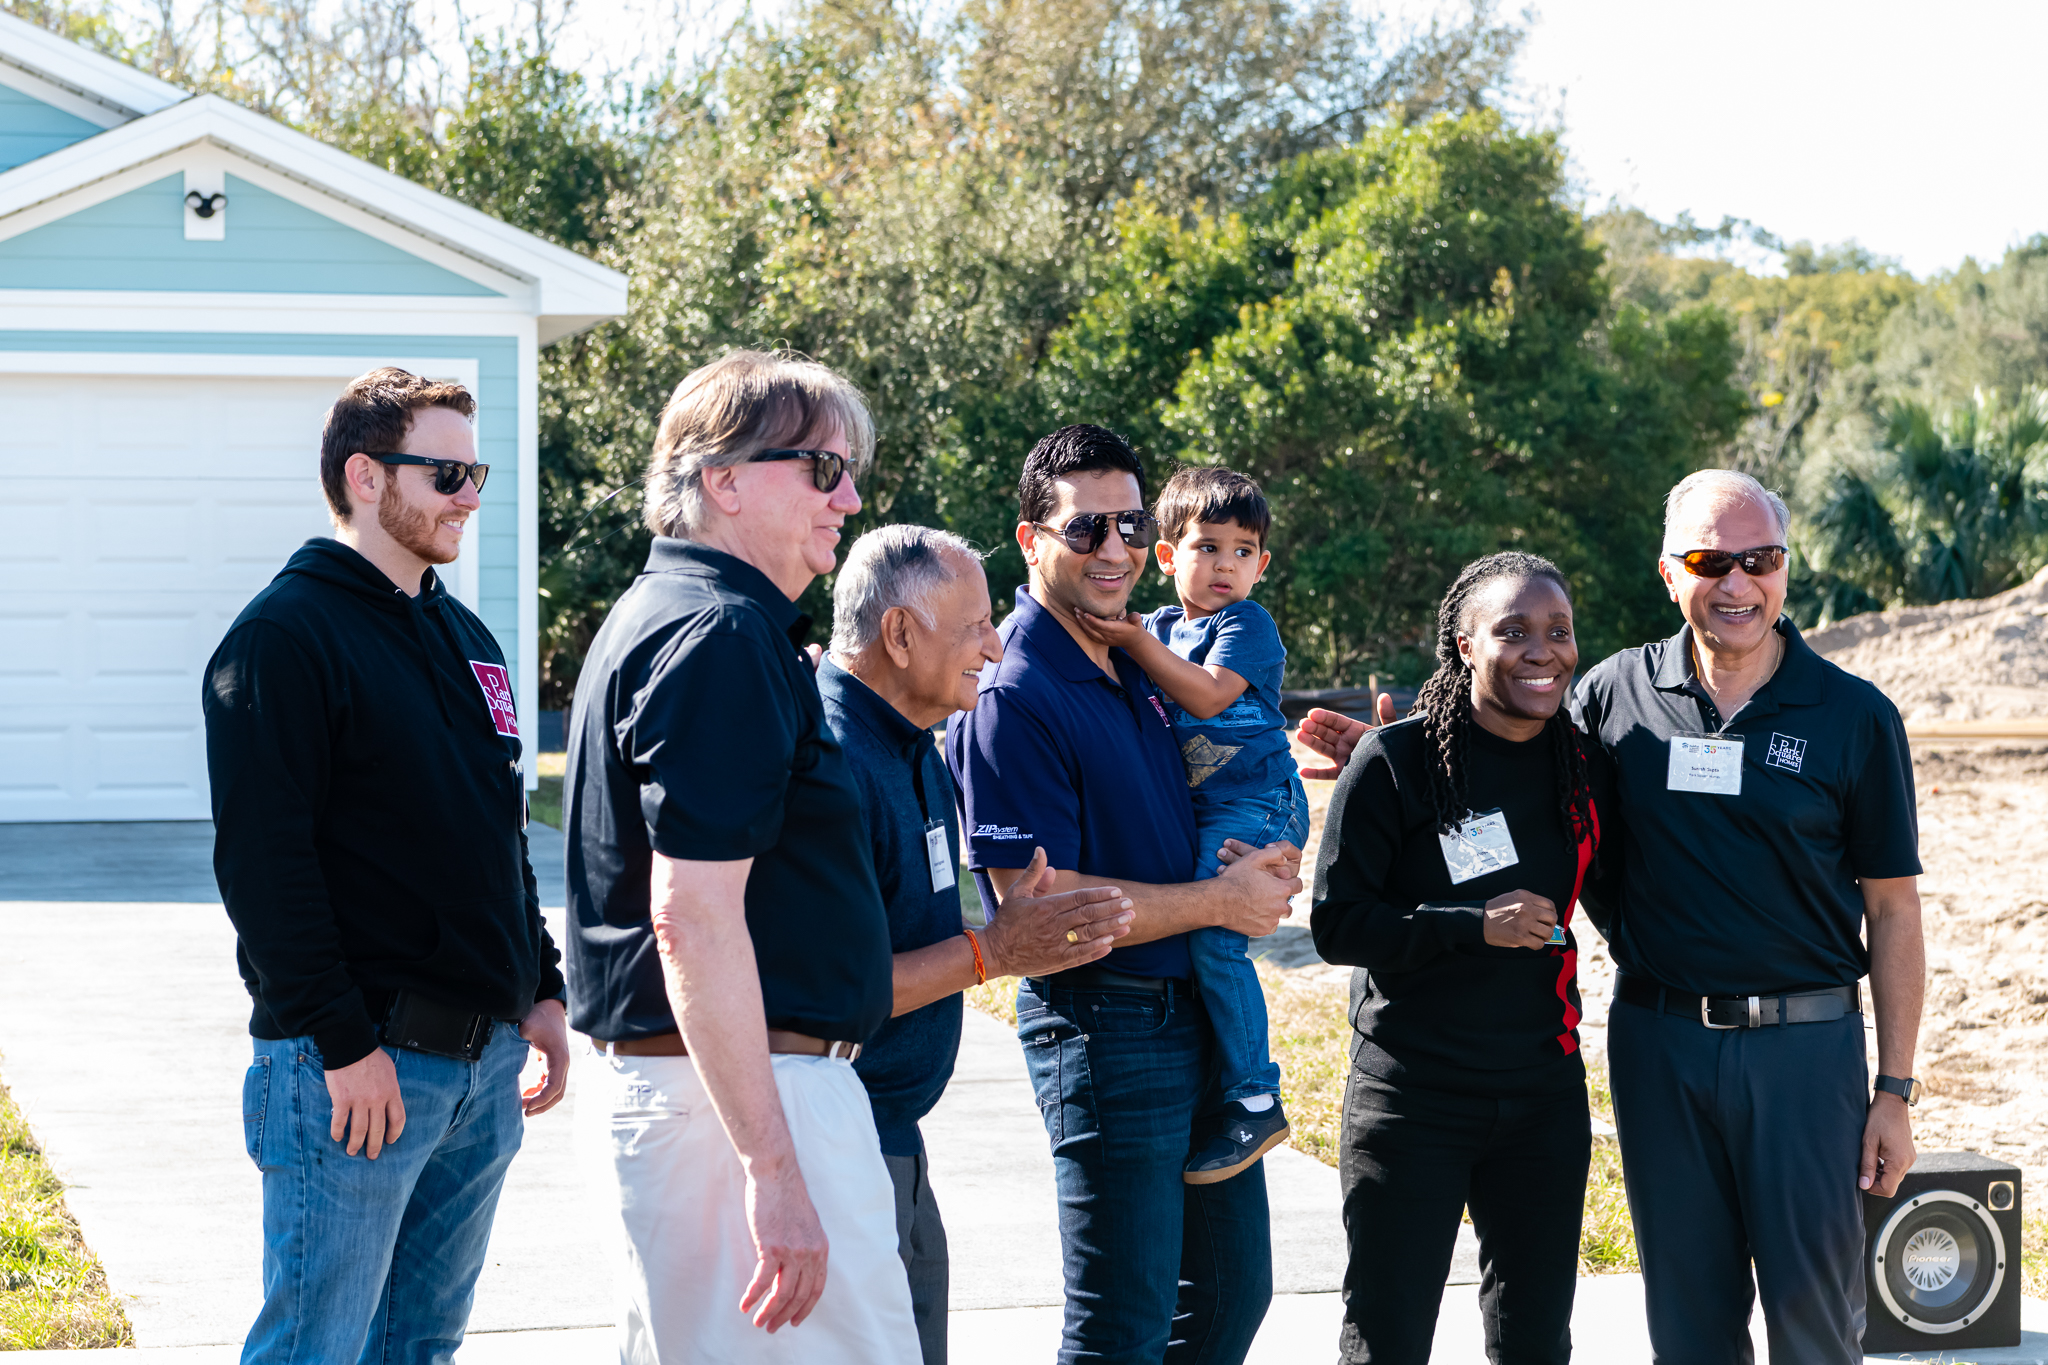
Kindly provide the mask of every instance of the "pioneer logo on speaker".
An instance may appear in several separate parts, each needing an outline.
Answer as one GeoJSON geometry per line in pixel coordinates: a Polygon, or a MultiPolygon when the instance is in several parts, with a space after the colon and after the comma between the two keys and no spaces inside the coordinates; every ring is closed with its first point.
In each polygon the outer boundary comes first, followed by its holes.
{"type": "Polygon", "coordinates": [[[2019,1345],[2020,1341],[2018,1254],[2020,1235],[2020,1172],[2013,1166],[1969,1152],[1924,1152],[1890,1199],[1865,1196],[1867,1319],[1863,1348],[1870,1356],[1902,1352],[2019,1345]]]}

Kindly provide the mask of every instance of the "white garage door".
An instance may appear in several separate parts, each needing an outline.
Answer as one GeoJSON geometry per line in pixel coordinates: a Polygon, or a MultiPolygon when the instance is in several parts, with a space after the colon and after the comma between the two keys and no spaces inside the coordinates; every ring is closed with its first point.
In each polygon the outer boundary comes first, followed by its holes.
{"type": "Polygon", "coordinates": [[[328,379],[0,375],[0,658],[0,822],[196,819],[210,815],[199,687],[204,666],[227,626],[305,538],[331,533],[315,472],[320,425],[341,384],[328,379]]]}

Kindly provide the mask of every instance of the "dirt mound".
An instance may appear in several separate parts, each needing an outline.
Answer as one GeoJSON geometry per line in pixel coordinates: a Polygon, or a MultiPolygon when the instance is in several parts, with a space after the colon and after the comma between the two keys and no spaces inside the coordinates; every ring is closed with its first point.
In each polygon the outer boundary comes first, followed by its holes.
{"type": "Polygon", "coordinates": [[[1994,597],[1865,614],[1805,635],[1806,642],[1817,652],[1848,671],[1874,682],[1900,709],[1908,725],[1947,722],[2048,719],[2048,567],[2028,583],[1994,597]]]}

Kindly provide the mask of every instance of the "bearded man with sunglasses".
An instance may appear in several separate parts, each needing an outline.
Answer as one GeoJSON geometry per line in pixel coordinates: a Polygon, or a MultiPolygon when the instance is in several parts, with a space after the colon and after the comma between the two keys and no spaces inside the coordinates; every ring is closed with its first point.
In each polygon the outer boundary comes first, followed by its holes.
{"type": "Polygon", "coordinates": [[[243,1361],[446,1360],[462,1341],[502,1182],[523,1137],[523,1119],[554,1107],[566,1084],[568,1056],[559,956],[542,922],[526,845],[521,733],[505,658],[485,624],[448,593],[434,567],[454,561],[489,470],[475,459],[472,395],[460,387],[381,368],[351,383],[328,413],[318,468],[337,536],[309,541],[238,617],[207,666],[203,696],[220,892],[238,934],[238,963],[251,998],[255,1057],[244,1086],[246,1144],[264,1180],[264,1304],[244,1346],[243,1361]],[[533,1051],[545,1064],[539,1083],[522,1095],[518,1081],[533,1051]]]}
{"type": "Polygon", "coordinates": [[[1660,574],[1685,623],[1674,637],[1614,655],[1588,672],[1573,696],[1574,720],[1613,756],[1620,781],[1615,828],[1582,901],[1610,940],[1620,971],[1608,1025],[1611,1083],[1653,1343],[1659,1365],[1731,1365],[1751,1359],[1747,1320],[1760,1290],[1773,1361],[1833,1365],[1860,1361],[1864,1315],[1862,1191],[1889,1197],[1914,1160],[1908,1109],[1924,975],[1912,764],[1899,712],[1876,688],[1815,655],[1785,616],[1787,508],[1749,476],[1715,469],[1690,475],[1669,493],[1660,574]],[[1879,1070],[1874,1097],[1868,1084],[1859,980],[1871,976],[1879,1070]]]}
{"type": "Polygon", "coordinates": [[[1100,961],[1023,980],[1018,993],[1018,1030],[1055,1159],[1066,1284],[1065,1330],[1058,1360],[1160,1361],[1176,1339],[1190,1358],[1224,1365],[1245,1358],[1271,1298],[1270,1224],[1263,1165],[1221,1183],[1189,1184],[1183,1179],[1197,1117],[1222,1104],[1214,1033],[1193,983],[1186,931],[1217,924],[1254,938],[1273,932],[1298,888],[1298,850],[1283,843],[1242,855],[1221,877],[1192,883],[1197,831],[1181,752],[1158,688],[1128,655],[1087,633],[1082,616],[1121,620],[1158,528],[1143,506],[1143,465],[1127,443],[1104,428],[1076,424],[1042,438],[1024,461],[1017,536],[1031,575],[1001,627],[1002,657],[982,672],[975,709],[949,725],[946,748],[969,828],[968,856],[985,907],[998,922],[1025,884],[1034,849],[1044,849],[1061,892],[1107,881],[1121,889],[1135,913],[1127,935],[1100,961]]]}

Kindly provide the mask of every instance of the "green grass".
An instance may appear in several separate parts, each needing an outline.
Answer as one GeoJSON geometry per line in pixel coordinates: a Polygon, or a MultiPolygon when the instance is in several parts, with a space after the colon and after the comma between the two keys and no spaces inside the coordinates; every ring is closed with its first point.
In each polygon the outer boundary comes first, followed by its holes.
{"type": "MultiPolygon", "coordinates": [[[[1329,1165],[1338,1165],[1344,1087],[1349,1068],[1348,995],[1342,987],[1303,983],[1276,972],[1261,972],[1268,1008],[1271,1054],[1282,1070],[1282,1098],[1293,1130],[1289,1145],[1329,1165]]],[[[1636,1273],[1640,1269],[1624,1189],[1618,1144],[1612,1136],[1595,1136],[1589,1171],[1580,1249],[1580,1274],[1636,1273]]],[[[967,991],[967,1003],[1014,1026],[1016,979],[1003,977],[967,991]]],[[[2035,1278],[2048,1276],[2048,1224],[2034,1223],[2027,1293],[2040,1294],[2035,1278]]],[[[1605,1126],[1612,1127],[1611,1099],[1604,1067],[1589,1067],[1589,1096],[1594,1116],[1605,1126]]]]}
{"type": "Polygon", "coordinates": [[[2048,1299],[2048,1213],[2038,1213],[2022,1218],[2022,1292],[2024,1296],[2036,1299],[2048,1299]]]}
{"type": "Polygon", "coordinates": [[[561,752],[550,752],[536,755],[536,765],[539,775],[539,787],[528,794],[530,818],[558,829],[562,827],[563,782],[566,754],[561,752]]]}
{"type": "Polygon", "coordinates": [[[79,1229],[65,1206],[62,1185],[53,1174],[22,1115],[4,1088],[0,1088],[0,1350],[133,1347],[133,1334],[120,1305],[110,1293],[103,1270],[83,1242],[79,1229]]]}

